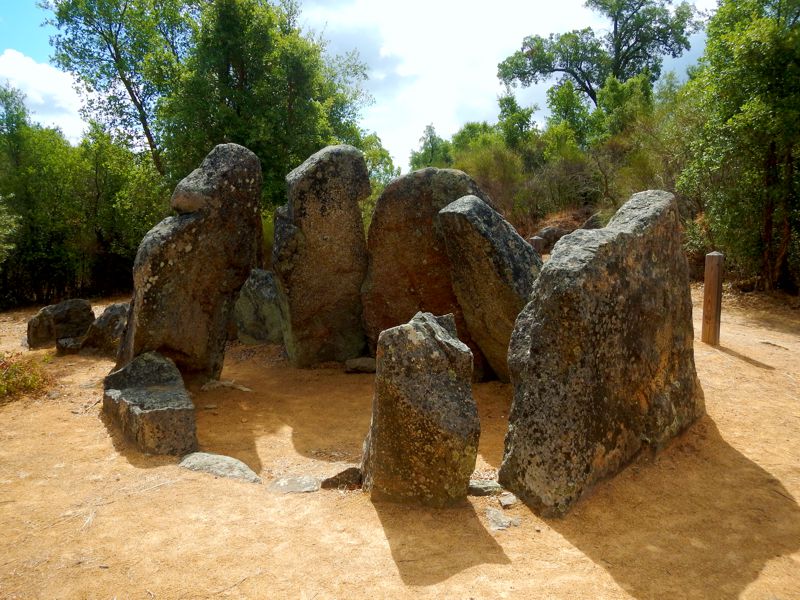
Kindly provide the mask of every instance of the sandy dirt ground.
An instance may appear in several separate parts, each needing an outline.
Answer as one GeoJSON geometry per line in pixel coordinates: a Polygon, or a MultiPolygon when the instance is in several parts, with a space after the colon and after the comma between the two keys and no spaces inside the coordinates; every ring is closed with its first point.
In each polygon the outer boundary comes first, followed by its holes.
{"type": "MultiPolygon", "coordinates": [[[[725,300],[721,348],[696,343],[695,354],[709,414],[655,458],[643,456],[614,479],[602,483],[563,520],[542,520],[521,504],[506,511],[522,523],[505,531],[491,531],[485,509],[498,506],[496,498],[471,498],[462,509],[432,510],[374,503],[359,491],[326,490],[303,495],[278,495],[267,491],[271,479],[292,475],[329,476],[357,462],[369,422],[373,381],[371,375],[348,375],[339,369],[293,370],[282,360],[279,347],[231,347],[222,377],[254,389],[251,393],[230,389],[194,392],[201,449],[240,458],[263,477],[263,486],[179,469],[176,458],[144,456],[127,446],[100,417],[101,381],[112,365],[110,360],[71,356],[52,358],[46,367],[54,379],[48,394],[0,405],[0,597],[5,598],[510,598],[697,598],[800,599],[800,317],[799,311],[753,295],[725,300]]],[[[501,458],[511,392],[508,385],[489,383],[475,386],[482,426],[477,472],[484,477],[494,474],[501,458]]],[[[0,350],[19,349],[30,310],[0,313],[0,350]]],[[[699,341],[700,289],[695,289],[695,331],[699,341]]]]}

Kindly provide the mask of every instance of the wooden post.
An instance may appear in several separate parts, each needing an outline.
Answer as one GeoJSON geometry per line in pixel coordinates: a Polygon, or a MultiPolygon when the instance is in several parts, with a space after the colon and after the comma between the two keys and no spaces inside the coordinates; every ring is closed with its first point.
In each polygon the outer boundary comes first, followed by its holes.
{"type": "Polygon", "coordinates": [[[719,252],[710,252],[705,259],[705,275],[701,341],[704,343],[715,346],[719,346],[720,332],[722,289],[722,282],[724,255],[719,252]]]}

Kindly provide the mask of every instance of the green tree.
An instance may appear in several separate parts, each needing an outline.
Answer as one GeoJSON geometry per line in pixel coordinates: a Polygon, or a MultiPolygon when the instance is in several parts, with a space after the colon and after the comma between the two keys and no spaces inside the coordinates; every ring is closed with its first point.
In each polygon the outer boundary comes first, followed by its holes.
{"type": "Polygon", "coordinates": [[[416,170],[428,167],[433,167],[444,168],[452,166],[453,162],[452,153],[452,149],[450,141],[443,139],[437,134],[433,124],[426,126],[423,135],[419,140],[420,144],[419,150],[411,152],[410,163],[411,170],[416,170]]]}
{"type": "Polygon", "coordinates": [[[556,126],[562,123],[566,123],[574,133],[577,144],[585,149],[590,135],[590,112],[585,100],[575,87],[571,80],[567,79],[548,89],[547,94],[547,105],[550,110],[550,115],[547,123],[552,126],[556,126]]]}
{"type": "Polygon", "coordinates": [[[326,144],[342,141],[355,142],[359,137],[356,119],[365,97],[359,86],[365,74],[364,67],[353,54],[327,61],[322,43],[306,37],[294,24],[296,13],[258,0],[219,0],[203,8],[200,26],[172,93],[162,101],[159,112],[173,177],[177,179],[192,169],[216,143],[233,142],[247,146],[261,158],[264,180],[264,195],[267,205],[284,201],[284,178],[289,171],[326,144]]]}
{"type": "Polygon", "coordinates": [[[41,4],[54,15],[48,22],[59,30],[51,39],[56,64],[78,76],[87,92],[84,98],[87,115],[146,142],[157,170],[165,173],[155,121],[156,103],[169,89],[177,74],[177,69],[187,50],[199,0],[49,0],[41,4]]]}
{"type": "Polygon", "coordinates": [[[569,80],[597,106],[598,100],[597,94],[610,75],[622,82],[640,73],[648,72],[652,82],[658,79],[661,71],[663,55],[677,57],[690,47],[688,36],[697,28],[693,8],[686,2],[679,3],[672,12],[669,0],[587,0],[586,6],[597,11],[611,21],[607,34],[598,35],[590,28],[559,34],[551,34],[547,39],[537,35],[523,39],[522,48],[499,64],[498,77],[507,85],[519,84],[526,86],[549,79],[552,75],[561,75],[561,81],[569,80]]]}
{"type": "Polygon", "coordinates": [[[800,278],[800,207],[798,201],[800,182],[795,165],[800,133],[800,5],[797,0],[724,0],[709,24],[706,50],[699,69],[690,85],[699,98],[706,122],[692,149],[694,157],[678,182],[684,192],[702,199],[706,209],[706,220],[720,249],[726,252],[733,263],[745,272],[758,273],[762,285],[769,289],[777,287],[796,288],[800,278]]]}

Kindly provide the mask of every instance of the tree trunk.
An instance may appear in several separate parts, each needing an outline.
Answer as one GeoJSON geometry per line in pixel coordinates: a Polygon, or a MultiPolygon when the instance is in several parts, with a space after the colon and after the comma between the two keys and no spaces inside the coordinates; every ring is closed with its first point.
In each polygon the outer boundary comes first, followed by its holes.
{"type": "Polygon", "coordinates": [[[765,189],[765,198],[762,221],[762,273],[763,283],[766,290],[774,290],[773,256],[772,252],[776,189],[778,181],[777,166],[777,153],[776,144],[773,140],[769,145],[765,162],[765,173],[764,177],[765,189]]]}

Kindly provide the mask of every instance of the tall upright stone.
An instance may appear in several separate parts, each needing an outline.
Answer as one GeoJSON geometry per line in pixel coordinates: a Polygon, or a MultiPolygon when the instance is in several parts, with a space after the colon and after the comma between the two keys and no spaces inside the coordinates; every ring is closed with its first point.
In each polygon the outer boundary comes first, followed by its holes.
{"type": "Polygon", "coordinates": [[[359,202],[370,194],[369,176],[363,154],[351,145],[328,146],[313,155],[287,176],[288,202],[275,213],[275,242],[273,248],[273,268],[278,285],[284,318],[284,342],[289,358],[295,366],[305,367],[327,361],[344,361],[361,355],[366,345],[361,317],[362,313],[360,290],[366,271],[367,259],[364,231],[359,202]]]}
{"type": "Polygon", "coordinates": [[[457,298],[453,290],[451,262],[448,256],[442,234],[435,225],[435,218],[439,211],[452,202],[466,195],[474,195],[491,204],[488,197],[469,176],[459,170],[427,168],[397,178],[386,187],[376,203],[368,233],[369,266],[362,290],[365,329],[371,349],[375,350],[380,332],[407,322],[420,310],[436,314],[454,314],[459,338],[471,348],[475,362],[475,374],[478,379],[489,367],[471,336],[457,298]]]}
{"type": "Polygon", "coordinates": [[[199,167],[180,182],[173,193],[171,206],[179,215],[166,218],[146,234],[139,247],[134,265],[134,291],[127,324],[117,357],[117,369],[123,367],[140,354],[154,350],[173,360],[183,372],[218,378],[222,368],[228,323],[239,291],[252,269],[261,263],[262,233],[259,205],[262,179],[259,158],[249,150],[236,144],[216,145],[199,167]]]}
{"type": "Polygon", "coordinates": [[[472,357],[469,348],[455,337],[455,323],[452,315],[436,317],[428,313],[418,313],[408,323],[383,331],[379,337],[372,418],[362,461],[363,488],[373,499],[438,507],[453,506],[466,498],[470,475],[475,467],[480,429],[476,404],[471,391],[472,357]]]}
{"type": "Polygon", "coordinates": [[[600,479],[615,474],[643,448],[659,449],[704,413],[704,401],[694,365],[692,315],[687,264],[682,248],[678,213],[674,195],[661,191],[636,193],[618,212],[605,229],[575,231],[561,239],[534,284],[530,301],[518,317],[509,348],[509,363],[514,394],[499,481],[544,515],[562,515],[600,479]]]}
{"type": "Polygon", "coordinates": [[[461,198],[443,208],[437,218],[442,230],[447,252],[451,262],[453,287],[470,333],[500,380],[509,381],[507,358],[509,342],[516,318],[527,302],[532,286],[542,267],[541,257],[500,214],[475,195],[461,198]]]}

